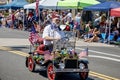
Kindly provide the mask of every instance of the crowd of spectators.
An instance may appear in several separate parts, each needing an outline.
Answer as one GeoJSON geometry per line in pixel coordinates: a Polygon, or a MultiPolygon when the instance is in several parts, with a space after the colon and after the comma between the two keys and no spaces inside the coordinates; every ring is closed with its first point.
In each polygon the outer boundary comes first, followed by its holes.
{"type": "MultiPolygon", "coordinates": [[[[2,12],[0,12],[0,26],[5,27],[7,27],[13,29],[25,30],[30,31],[34,29],[34,31],[41,32],[43,31],[44,27],[51,23],[53,18],[55,17],[59,17],[61,22],[60,24],[66,26],[64,30],[69,31],[76,31],[76,36],[78,41],[81,38],[83,38],[85,42],[96,42],[100,41],[103,42],[104,40],[108,40],[109,35],[113,36],[110,40],[116,41],[120,41],[120,22],[119,18],[113,17],[109,19],[108,18],[105,13],[103,14],[101,14],[95,13],[94,16],[92,14],[92,20],[84,21],[82,16],[86,16],[82,13],[84,12],[77,12],[75,16],[73,15],[71,10],[41,10],[40,13],[39,17],[35,15],[35,11],[31,10],[29,12],[22,10],[12,10],[6,18],[2,12]]],[[[87,16],[86,17],[87,19],[87,16]]]]}
{"type": "Polygon", "coordinates": [[[86,25],[87,36],[86,34],[85,39],[85,41],[91,42],[96,41],[96,42],[101,41],[106,41],[104,40],[111,41],[120,41],[120,27],[119,22],[120,24],[119,19],[120,18],[112,17],[111,16],[110,20],[108,20],[105,14],[102,14],[100,17],[99,14],[96,14],[96,17],[94,21],[93,20],[93,24],[92,26],[91,22],[87,22],[89,23],[86,25]],[[86,40],[86,35],[87,37],[87,38],[86,40]]]}

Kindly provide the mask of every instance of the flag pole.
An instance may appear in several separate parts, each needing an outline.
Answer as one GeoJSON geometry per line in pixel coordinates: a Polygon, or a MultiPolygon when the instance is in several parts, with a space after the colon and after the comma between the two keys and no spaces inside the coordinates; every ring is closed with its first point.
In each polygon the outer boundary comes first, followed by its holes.
{"type": "MultiPolygon", "coordinates": [[[[36,0],[36,18],[39,17],[39,0],[36,0]]],[[[38,22],[39,24],[39,21],[38,22]]]]}

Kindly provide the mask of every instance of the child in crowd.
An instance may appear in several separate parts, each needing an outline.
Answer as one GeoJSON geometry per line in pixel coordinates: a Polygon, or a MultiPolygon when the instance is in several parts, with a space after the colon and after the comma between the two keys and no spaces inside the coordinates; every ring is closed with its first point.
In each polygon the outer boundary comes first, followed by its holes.
{"type": "Polygon", "coordinates": [[[88,41],[86,40],[90,38],[94,35],[92,34],[93,32],[93,26],[91,21],[89,21],[87,25],[86,23],[85,29],[85,33],[84,37],[85,41],[88,41]]]}

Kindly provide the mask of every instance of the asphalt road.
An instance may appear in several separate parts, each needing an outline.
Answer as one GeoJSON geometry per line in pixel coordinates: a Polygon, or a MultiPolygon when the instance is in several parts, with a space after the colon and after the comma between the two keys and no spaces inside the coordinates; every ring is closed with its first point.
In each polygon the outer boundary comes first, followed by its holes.
{"type": "MultiPolygon", "coordinates": [[[[46,72],[45,71],[41,71],[39,65],[36,69],[37,71],[33,73],[28,70],[25,66],[25,57],[24,55],[20,55],[21,53],[20,52],[24,52],[25,54],[29,52],[29,42],[27,41],[29,34],[29,32],[16,30],[6,29],[0,28],[0,74],[0,80],[47,80],[46,72]],[[7,47],[7,48],[11,48],[13,50],[20,51],[19,53],[20,54],[17,54],[8,49],[5,49],[7,47]],[[2,48],[1,46],[4,46],[5,48],[2,48]]],[[[112,46],[97,43],[85,43],[87,44],[89,44],[89,56],[88,58],[89,62],[89,66],[90,72],[88,80],[120,80],[120,47],[112,46]]],[[[59,80],[79,80],[79,78],[78,74],[66,74],[59,78],[59,80]]],[[[79,52],[87,46],[82,42],[79,42],[82,40],[78,41],[77,40],[76,48],[77,52],[79,52]]]]}

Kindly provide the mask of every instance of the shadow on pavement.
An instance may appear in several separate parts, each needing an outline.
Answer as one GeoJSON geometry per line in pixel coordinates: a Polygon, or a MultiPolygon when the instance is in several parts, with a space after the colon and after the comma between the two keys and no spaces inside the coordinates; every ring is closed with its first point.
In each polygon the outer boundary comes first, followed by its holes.
{"type": "MultiPolygon", "coordinates": [[[[77,73],[65,73],[60,76],[58,76],[57,80],[81,80],[77,73]]],[[[47,75],[46,70],[41,70],[37,69],[34,73],[38,73],[39,75],[44,77],[47,78],[47,75]]],[[[87,80],[95,80],[89,77],[88,78],[87,80]]]]}
{"type": "Polygon", "coordinates": [[[15,47],[10,47],[14,50],[19,50],[20,51],[24,49],[29,49],[29,47],[25,46],[13,46],[15,47]]]}

